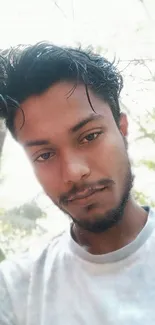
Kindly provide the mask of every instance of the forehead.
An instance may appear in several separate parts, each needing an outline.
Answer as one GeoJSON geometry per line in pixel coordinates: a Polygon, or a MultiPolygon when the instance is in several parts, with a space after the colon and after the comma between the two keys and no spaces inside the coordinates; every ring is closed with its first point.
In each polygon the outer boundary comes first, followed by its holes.
{"type": "MultiPolygon", "coordinates": [[[[40,95],[32,96],[23,102],[21,106],[25,117],[24,124],[21,129],[23,121],[23,115],[20,109],[17,112],[15,119],[15,127],[17,138],[22,141],[25,137],[30,138],[33,136],[37,137],[41,135],[48,137],[49,133],[56,134],[59,130],[64,131],[69,129],[81,120],[86,118],[93,112],[87,97],[86,90],[84,85],[78,85],[74,91],[74,84],[69,83],[65,82],[61,82],[51,87],[46,91],[40,95]]],[[[96,113],[101,115],[105,118],[112,115],[108,105],[102,100],[93,94],[93,92],[89,91],[90,99],[94,109],[96,113]]]]}

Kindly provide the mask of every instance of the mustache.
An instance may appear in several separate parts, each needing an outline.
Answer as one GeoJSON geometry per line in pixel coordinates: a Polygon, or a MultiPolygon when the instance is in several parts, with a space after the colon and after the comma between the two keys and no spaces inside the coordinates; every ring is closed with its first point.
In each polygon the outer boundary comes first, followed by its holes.
{"type": "Polygon", "coordinates": [[[64,194],[60,195],[59,202],[60,205],[67,205],[69,202],[71,197],[78,195],[80,192],[87,191],[94,191],[102,188],[103,187],[107,187],[111,186],[115,184],[113,180],[109,179],[102,179],[97,182],[91,183],[83,183],[83,185],[79,186],[78,186],[75,184],[70,191],[67,192],[69,193],[62,193],[64,194]]]}

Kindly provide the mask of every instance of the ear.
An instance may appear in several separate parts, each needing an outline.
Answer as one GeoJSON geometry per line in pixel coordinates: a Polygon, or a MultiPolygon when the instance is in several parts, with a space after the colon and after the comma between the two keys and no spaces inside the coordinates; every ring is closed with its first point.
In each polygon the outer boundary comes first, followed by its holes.
{"type": "Polygon", "coordinates": [[[127,117],[125,113],[121,113],[120,117],[119,126],[120,131],[123,136],[126,137],[128,134],[128,122],[127,117]]]}

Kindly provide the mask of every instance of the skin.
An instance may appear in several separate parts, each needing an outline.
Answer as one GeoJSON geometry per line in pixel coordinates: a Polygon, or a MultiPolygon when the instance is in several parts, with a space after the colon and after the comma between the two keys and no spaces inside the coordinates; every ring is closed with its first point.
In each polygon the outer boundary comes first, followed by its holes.
{"type": "MultiPolygon", "coordinates": [[[[109,105],[90,91],[90,96],[95,112],[91,108],[87,98],[84,85],[78,85],[70,97],[68,94],[73,85],[67,82],[61,82],[56,84],[40,95],[31,96],[21,104],[25,117],[25,123],[21,129],[22,115],[20,110],[18,110],[15,118],[15,130],[17,139],[25,149],[28,156],[33,166],[36,176],[43,187],[46,193],[52,200],[57,205],[74,219],[80,222],[84,221],[94,223],[99,218],[104,219],[107,214],[111,209],[115,209],[119,204],[123,195],[126,185],[126,180],[130,167],[126,146],[126,140],[128,129],[127,117],[122,113],[120,118],[119,127],[116,124],[109,105]],[[75,199],[76,195],[86,196],[89,187],[95,188],[99,186],[100,190],[87,198],[75,199]],[[111,180],[103,191],[103,186],[98,185],[100,180],[106,179],[111,180]]],[[[72,229],[74,238],[80,245],[87,246],[90,253],[95,254],[107,253],[120,248],[132,241],[137,235],[143,227],[147,219],[147,214],[142,208],[138,206],[130,196],[126,205],[120,222],[101,233],[94,233],[85,229],[75,222],[72,229]]]]}

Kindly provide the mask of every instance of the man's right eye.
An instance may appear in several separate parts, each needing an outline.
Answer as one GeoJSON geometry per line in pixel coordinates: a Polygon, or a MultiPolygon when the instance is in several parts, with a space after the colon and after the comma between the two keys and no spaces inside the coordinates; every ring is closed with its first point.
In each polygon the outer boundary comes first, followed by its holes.
{"type": "Polygon", "coordinates": [[[48,160],[54,156],[55,155],[51,152],[47,152],[45,153],[44,153],[40,155],[36,158],[35,157],[35,162],[44,162],[48,160]]]}

